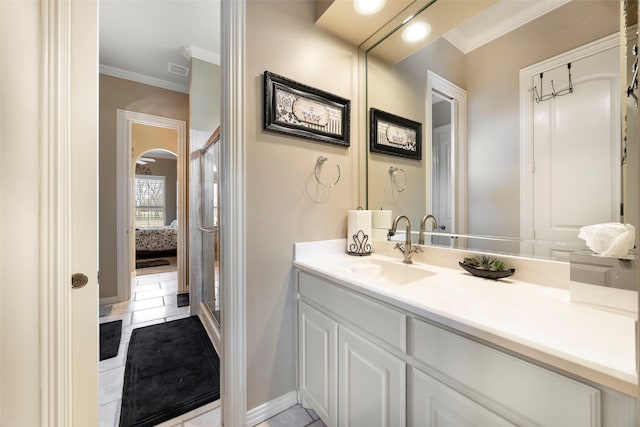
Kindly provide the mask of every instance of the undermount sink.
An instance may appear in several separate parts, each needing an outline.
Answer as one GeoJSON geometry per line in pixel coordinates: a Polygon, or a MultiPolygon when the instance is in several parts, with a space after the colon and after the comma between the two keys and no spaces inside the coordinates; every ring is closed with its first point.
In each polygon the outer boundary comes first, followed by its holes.
{"type": "Polygon", "coordinates": [[[357,279],[380,284],[399,285],[403,285],[421,280],[435,275],[436,273],[413,265],[405,264],[400,261],[396,261],[377,259],[360,259],[356,261],[345,263],[343,271],[348,275],[357,279]]]}

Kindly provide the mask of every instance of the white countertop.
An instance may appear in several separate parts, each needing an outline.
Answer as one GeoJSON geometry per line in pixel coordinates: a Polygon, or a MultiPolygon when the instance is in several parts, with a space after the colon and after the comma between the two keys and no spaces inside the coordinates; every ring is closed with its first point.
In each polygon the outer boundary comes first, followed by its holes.
{"type": "MultiPolygon", "coordinates": [[[[402,264],[401,258],[392,258],[375,254],[368,257],[353,257],[335,250],[309,251],[296,246],[295,268],[318,275],[353,290],[370,296],[421,317],[426,318],[524,356],[635,397],[638,392],[638,377],[636,373],[635,316],[570,302],[568,290],[527,283],[509,278],[496,281],[474,277],[461,269],[453,269],[427,264],[414,264],[438,274],[422,280],[402,285],[377,284],[342,274],[336,266],[366,258],[386,260],[402,264]]],[[[333,249],[340,247],[334,243],[333,249]]]]}

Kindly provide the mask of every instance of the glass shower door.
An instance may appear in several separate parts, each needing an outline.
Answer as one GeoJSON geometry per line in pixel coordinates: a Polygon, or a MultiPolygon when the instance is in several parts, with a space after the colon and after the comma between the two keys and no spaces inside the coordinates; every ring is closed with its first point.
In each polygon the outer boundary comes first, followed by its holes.
{"type": "Polygon", "coordinates": [[[201,161],[201,172],[200,225],[202,248],[202,300],[220,326],[220,287],[219,262],[220,258],[219,241],[219,147],[219,128],[209,140],[202,150],[201,161]]]}

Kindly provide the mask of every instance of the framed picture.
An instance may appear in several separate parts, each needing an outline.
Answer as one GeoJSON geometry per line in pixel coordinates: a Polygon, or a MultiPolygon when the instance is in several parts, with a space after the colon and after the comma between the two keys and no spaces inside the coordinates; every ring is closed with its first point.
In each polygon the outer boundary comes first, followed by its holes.
{"type": "Polygon", "coordinates": [[[422,148],[422,124],[408,119],[404,118],[374,108],[370,108],[370,152],[381,153],[421,160],[422,148]]]}
{"type": "Polygon", "coordinates": [[[263,129],[347,147],[350,145],[350,100],[310,87],[265,70],[264,75],[264,118],[263,129]]]}

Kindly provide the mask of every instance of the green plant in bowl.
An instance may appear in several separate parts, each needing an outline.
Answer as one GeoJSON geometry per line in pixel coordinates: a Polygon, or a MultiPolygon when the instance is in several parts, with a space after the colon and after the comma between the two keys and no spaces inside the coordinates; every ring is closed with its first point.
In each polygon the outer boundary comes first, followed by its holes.
{"type": "Polygon", "coordinates": [[[459,262],[460,266],[468,272],[475,276],[492,279],[498,279],[510,276],[516,271],[512,268],[507,268],[505,263],[500,260],[492,258],[486,255],[483,255],[478,257],[465,257],[463,262],[459,262]]]}

